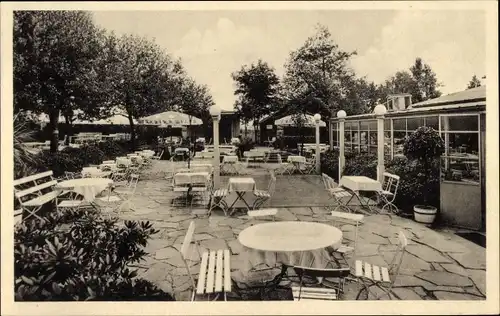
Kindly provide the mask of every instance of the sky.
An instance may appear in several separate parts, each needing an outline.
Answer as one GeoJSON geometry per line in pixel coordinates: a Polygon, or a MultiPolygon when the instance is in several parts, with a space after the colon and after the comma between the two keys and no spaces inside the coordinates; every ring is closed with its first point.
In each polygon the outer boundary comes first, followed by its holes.
{"type": "Polygon", "coordinates": [[[314,27],[319,23],[327,26],[339,48],[345,51],[356,51],[357,55],[351,58],[350,66],[357,74],[377,83],[381,83],[397,71],[406,70],[412,65],[416,57],[420,57],[430,65],[443,85],[440,89],[444,94],[464,90],[474,73],[480,78],[486,73],[485,41],[486,37],[485,15],[483,11],[442,10],[438,11],[408,10],[335,10],[253,11],[244,10],[240,11],[93,11],[95,22],[102,27],[118,34],[132,33],[153,39],[171,56],[181,59],[189,75],[199,83],[207,85],[218,107],[228,110],[233,108],[235,97],[231,73],[239,70],[242,66],[262,59],[275,69],[279,76],[283,76],[285,63],[291,51],[300,47],[308,37],[314,34],[314,27]]]}

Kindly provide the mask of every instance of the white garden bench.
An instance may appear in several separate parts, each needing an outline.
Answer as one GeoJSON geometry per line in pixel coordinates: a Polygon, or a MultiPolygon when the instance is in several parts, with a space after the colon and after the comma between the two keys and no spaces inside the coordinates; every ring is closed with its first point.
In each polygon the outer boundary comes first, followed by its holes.
{"type": "Polygon", "coordinates": [[[57,198],[62,192],[58,190],[54,190],[54,186],[58,183],[53,177],[53,171],[49,171],[14,180],[14,195],[19,202],[22,209],[26,210],[30,214],[22,219],[24,220],[32,216],[42,219],[35,213],[41,209],[43,205],[57,199],[57,198]]]}
{"type": "Polygon", "coordinates": [[[195,247],[201,258],[199,276],[196,283],[190,270],[190,266],[187,260],[192,261],[192,257],[194,253],[193,249],[189,251],[190,245],[192,244],[195,227],[195,223],[191,222],[181,247],[181,256],[186,268],[192,283],[192,293],[191,300],[194,301],[196,295],[208,295],[209,299],[211,294],[216,294],[215,301],[222,292],[224,295],[224,300],[227,300],[227,293],[231,291],[231,281],[230,258],[230,254],[229,249],[223,249],[206,251],[201,255],[199,251],[199,244],[195,241],[195,247]]]}
{"type": "Polygon", "coordinates": [[[278,209],[276,208],[268,208],[266,209],[251,210],[246,214],[250,217],[263,217],[268,216],[272,217],[272,220],[275,221],[275,216],[277,215],[278,211],[278,209]]]}

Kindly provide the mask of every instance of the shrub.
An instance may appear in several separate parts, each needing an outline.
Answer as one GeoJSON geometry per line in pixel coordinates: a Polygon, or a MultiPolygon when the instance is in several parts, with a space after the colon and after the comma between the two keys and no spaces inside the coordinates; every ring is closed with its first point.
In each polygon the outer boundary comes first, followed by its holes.
{"type": "Polygon", "coordinates": [[[174,300],[169,294],[162,291],[149,282],[136,277],[138,271],[130,270],[130,264],[141,261],[146,254],[143,249],[151,236],[157,232],[149,222],[125,221],[123,228],[116,225],[116,219],[112,220],[103,219],[98,215],[89,211],[80,210],[71,212],[52,212],[40,221],[23,222],[15,231],[15,299],[20,301],[127,300],[174,300]]]}
{"type": "MultiPolygon", "coordinates": [[[[420,127],[406,138],[403,151],[405,155],[409,160],[413,160],[409,165],[415,165],[415,186],[414,188],[415,194],[420,196],[419,201],[423,201],[423,204],[428,205],[428,203],[436,203],[434,197],[439,190],[439,158],[444,151],[444,143],[437,131],[430,127],[420,127]]],[[[439,199],[435,205],[439,204],[439,199]]]]}
{"type": "Polygon", "coordinates": [[[254,148],[255,147],[255,143],[251,138],[247,137],[243,137],[241,141],[237,146],[243,151],[248,151],[254,148]]]}
{"type": "Polygon", "coordinates": [[[396,174],[400,176],[400,181],[395,201],[395,203],[400,209],[410,214],[413,210],[413,206],[420,203],[424,200],[433,205],[439,205],[439,197],[440,193],[439,188],[439,167],[435,166],[430,172],[430,174],[425,174],[425,171],[422,167],[422,165],[413,160],[410,160],[405,157],[399,157],[389,161],[386,165],[386,170],[391,173],[396,174]]]}
{"type": "Polygon", "coordinates": [[[125,155],[127,152],[125,144],[120,144],[119,142],[111,140],[107,140],[109,141],[102,142],[97,144],[97,146],[103,153],[103,160],[107,160],[114,159],[119,156],[125,155]]]}
{"type": "Polygon", "coordinates": [[[71,150],[64,150],[59,152],[53,153],[48,151],[44,151],[40,152],[37,156],[37,164],[36,166],[37,172],[42,172],[48,170],[52,170],[55,177],[59,177],[63,175],[65,171],[74,172],[78,172],[84,167],[84,163],[81,155],[79,149],[71,148],[71,150]]]}
{"type": "MultiPolygon", "coordinates": [[[[376,178],[377,174],[377,158],[375,154],[361,153],[346,153],[345,158],[344,175],[365,176],[372,178],[376,178]]],[[[331,176],[335,181],[339,181],[338,167],[339,157],[339,152],[337,148],[333,150],[329,150],[321,155],[321,168],[322,172],[331,176]]]]}

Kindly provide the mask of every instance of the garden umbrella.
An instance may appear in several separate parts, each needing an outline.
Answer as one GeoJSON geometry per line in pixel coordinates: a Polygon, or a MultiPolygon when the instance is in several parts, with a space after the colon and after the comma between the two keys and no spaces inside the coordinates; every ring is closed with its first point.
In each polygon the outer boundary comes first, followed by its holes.
{"type": "Polygon", "coordinates": [[[148,125],[168,126],[169,125],[173,127],[177,127],[193,125],[201,125],[203,124],[202,120],[198,118],[184,113],[172,111],[168,111],[160,113],[141,118],[138,120],[139,124],[148,125]]]}
{"type": "MultiPolygon", "coordinates": [[[[139,124],[148,125],[156,125],[161,128],[165,128],[169,126],[174,127],[178,127],[196,125],[201,125],[203,124],[202,120],[194,116],[179,112],[173,111],[167,111],[141,118],[138,120],[139,124]]],[[[190,155],[189,153],[188,162],[188,168],[190,168],[190,155]]],[[[190,145],[188,150],[191,150],[190,145]]]]}
{"type": "MultiPolygon", "coordinates": [[[[296,124],[295,120],[293,119],[293,115],[291,115],[275,120],[274,124],[277,126],[295,126],[296,124]]],[[[315,127],[316,125],[314,118],[312,115],[304,114],[304,127],[315,127]]],[[[325,128],[326,124],[324,121],[320,121],[320,126],[325,128]]]]}

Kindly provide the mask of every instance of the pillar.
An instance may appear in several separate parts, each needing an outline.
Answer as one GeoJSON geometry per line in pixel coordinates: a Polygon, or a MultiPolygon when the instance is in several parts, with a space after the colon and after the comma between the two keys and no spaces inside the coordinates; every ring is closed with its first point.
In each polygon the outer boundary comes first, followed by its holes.
{"type": "Polygon", "coordinates": [[[315,142],[316,147],[315,154],[316,172],[318,175],[321,171],[320,160],[320,126],[321,118],[320,114],[316,114],[314,115],[315,125],[315,136],[316,144],[315,142]]]}
{"type": "Polygon", "coordinates": [[[345,164],[345,146],[344,144],[345,138],[344,128],[345,124],[345,118],[347,115],[345,111],[341,110],[337,112],[337,116],[339,124],[339,181],[342,176],[345,164]]]}
{"type": "Polygon", "coordinates": [[[375,107],[374,111],[376,115],[377,121],[377,180],[382,183],[383,181],[383,174],[385,170],[384,155],[385,138],[384,137],[384,116],[387,111],[384,105],[379,104],[375,107]]]}
{"type": "Polygon", "coordinates": [[[220,188],[220,159],[219,136],[219,131],[220,111],[214,106],[210,109],[210,113],[212,117],[213,123],[213,134],[214,156],[213,161],[214,171],[214,175],[213,179],[215,188],[220,188]]]}

